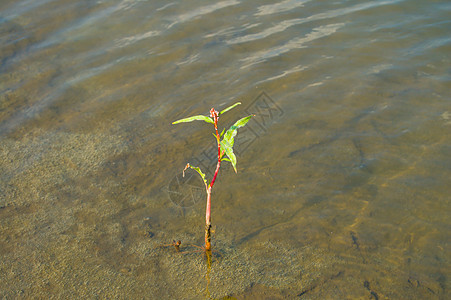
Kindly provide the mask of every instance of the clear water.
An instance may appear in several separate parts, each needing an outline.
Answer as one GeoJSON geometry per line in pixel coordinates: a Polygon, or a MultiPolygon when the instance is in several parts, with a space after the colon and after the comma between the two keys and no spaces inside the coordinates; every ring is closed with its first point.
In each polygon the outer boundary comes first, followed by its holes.
{"type": "Polygon", "coordinates": [[[79,298],[227,299],[450,299],[451,56],[451,4],[447,1],[306,1],[160,1],[116,0],[90,1],[46,0],[22,1],[2,0],[0,8],[0,297],[79,298]],[[181,239],[183,251],[190,252],[203,242],[205,196],[200,179],[192,174],[182,179],[181,172],[187,162],[200,165],[211,175],[215,152],[210,126],[200,122],[171,126],[173,120],[196,114],[207,114],[211,106],[219,110],[240,100],[243,104],[220,119],[223,127],[250,113],[258,114],[237,139],[238,173],[224,163],[213,191],[212,215],[215,258],[209,270],[201,253],[178,254],[172,246],[162,246],[181,239]]]}

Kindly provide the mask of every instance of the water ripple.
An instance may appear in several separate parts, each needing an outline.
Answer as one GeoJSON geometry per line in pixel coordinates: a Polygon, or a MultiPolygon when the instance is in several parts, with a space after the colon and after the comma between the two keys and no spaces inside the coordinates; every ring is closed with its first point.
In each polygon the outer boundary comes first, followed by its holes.
{"type": "Polygon", "coordinates": [[[200,55],[201,54],[197,53],[193,55],[192,55],[181,61],[176,63],[176,65],[179,65],[190,64],[198,60],[200,55]]]}
{"type": "Polygon", "coordinates": [[[169,7],[174,5],[177,3],[172,2],[170,3],[169,3],[157,9],[156,10],[156,11],[160,11],[164,10],[169,7]]]}
{"type": "Polygon", "coordinates": [[[18,2],[14,4],[14,6],[8,9],[1,12],[0,11],[0,16],[1,18],[5,18],[7,20],[13,19],[18,16],[22,15],[41,6],[50,3],[48,2],[53,2],[56,0],[42,0],[38,1],[28,0],[26,1],[18,2]]]}
{"type": "Polygon", "coordinates": [[[63,41],[76,40],[81,37],[79,35],[82,33],[77,33],[77,31],[82,31],[86,28],[93,27],[97,24],[102,23],[102,20],[110,17],[115,13],[123,10],[127,10],[136,5],[136,1],[130,0],[124,0],[115,5],[113,5],[107,8],[102,10],[96,11],[80,19],[73,23],[69,23],[66,27],[63,27],[58,30],[50,35],[47,39],[36,45],[36,48],[44,48],[60,43],[63,41]]]}
{"type": "Polygon", "coordinates": [[[280,74],[276,75],[260,81],[255,84],[257,85],[261,83],[270,81],[285,77],[286,76],[290,74],[300,72],[305,70],[309,68],[310,67],[306,66],[298,65],[288,70],[284,71],[280,74]]]}
{"type": "Polygon", "coordinates": [[[388,4],[392,4],[399,1],[373,1],[366,3],[358,4],[353,6],[329,11],[317,14],[304,18],[299,18],[287,20],[281,22],[272,27],[266,29],[258,33],[250,34],[232,39],[227,42],[229,44],[236,44],[241,43],[248,42],[260,39],[265,38],[273,34],[281,32],[293,26],[302,24],[308,22],[332,18],[340,16],[358,11],[380,6],[388,4]]]}
{"type": "Polygon", "coordinates": [[[147,32],[127,37],[122,38],[115,41],[115,43],[116,47],[121,48],[135,43],[140,41],[151,37],[158,36],[161,32],[156,30],[152,30],[147,32]]]}
{"type": "Polygon", "coordinates": [[[231,6],[233,6],[240,3],[239,1],[233,0],[229,0],[227,1],[223,1],[213,4],[194,9],[184,14],[179,15],[175,17],[175,19],[168,27],[168,29],[174,26],[175,25],[189,21],[200,16],[208,14],[220,9],[231,6]]]}
{"type": "Polygon", "coordinates": [[[267,5],[260,6],[258,9],[259,11],[254,15],[257,16],[261,16],[278,13],[289,11],[293,9],[298,7],[302,7],[303,5],[312,0],[287,0],[279,3],[267,5]]]}
{"type": "Polygon", "coordinates": [[[205,35],[204,38],[209,38],[219,36],[226,36],[236,34],[260,25],[262,23],[246,23],[241,26],[241,28],[237,28],[233,26],[230,26],[219,30],[215,32],[211,33],[205,35]]]}
{"type": "Polygon", "coordinates": [[[308,34],[305,37],[295,38],[282,45],[274,47],[254,53],[254,55],[245,58],[241,60],[244,64],[240,69],[246,68],[252,65],[257,64],[266,60],[270,58],[275,57],[292,50],[301,48],[306,47],[305,44],[314,40],[324,37],[328,36],[334,33],[339,29],[344,26],[344,23],[335,23],[337,24],[332,24],[321,26],[315,28],[308,34]]]}

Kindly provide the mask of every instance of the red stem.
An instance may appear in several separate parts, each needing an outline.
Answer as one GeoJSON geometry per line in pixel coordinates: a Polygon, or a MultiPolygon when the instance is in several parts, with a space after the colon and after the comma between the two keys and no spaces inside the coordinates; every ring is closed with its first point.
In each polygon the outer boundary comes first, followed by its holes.
{"type": "Polygon", "coordinates": [[[218,112],[212,108],[210,112],[211,116],[214,120],[214,124],[215,128],[218,147],[218,160],[216,169],[212,180],[210,184],[207,188],[207,195],[206,216],[205,240],[205,248],[207,251],[211,251],[211,192],[219,171],[221,163],[221,159],[220,136],[217,128],[218,116],[218,112]]]}

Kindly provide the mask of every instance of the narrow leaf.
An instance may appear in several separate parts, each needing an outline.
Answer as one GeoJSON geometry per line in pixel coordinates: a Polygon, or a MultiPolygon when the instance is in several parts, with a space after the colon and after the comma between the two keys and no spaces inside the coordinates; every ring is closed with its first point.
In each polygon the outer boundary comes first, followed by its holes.
{"type": "Polygon", "coordinates": [[[246,125],[248,122],[254,115],[250,115],[239,120],[233,125],[228,129],[224,136],[223,140],[226,140],[233,148],[234,142],[234,137],[235,137],[237,133],[237,129],[242,127],[246,125]]]}
{"type": "Polygon", "coordinates": [[[242,102],[238,102],[224,109],[220,112],[219,111],[218,116],[232,109],[238,105],[242,104],[240,103],[242,102]]]}
{"type": "Polygon", "coordinates": [[[225,157],[220,160],[225,161],[227,161],[231,163],[230,159],[229,159],[226,157],[225,157]]]}
{"type": "Polygon", "coordinates": [[[239,128],[245,126],[247,124],[251,117],[256,116],[254,115],[250,115],[241,119],[234,123],[236,124],[233,124],[239,128]]]}
{"type": "Polygon", "coordinates": [[[196,167],[192,166],[188,163],[183,171],[183,178],[185,175],[185,171],[188,167],[198,172],[198,173],[202,178],[207,189],[207,182],[205,174],[203,173],[199,167],[196,167]]]}
{"type": "MultiPolygon", "coordinates": [[[[225,140],[221,141],[221,148],[224,149],[224,150],[226,154],[229,159],[228,161],[230,161],[235,171],[235,173],[237,173],[236,164],[236,157],[234,153],[233,152],[232,146],[225,140]]],[[[225,160],[227,160],[226,158],[225,160]]]]}
{"type": "Polygon", "coordinates": [[[186,122],[191,122],[195,120],[199,120],[214,124],[214,121],[209,117],[201,115],[198,115],[194,116],[178,120],[173,122],[172,124],[176,124],[186,122]]]}

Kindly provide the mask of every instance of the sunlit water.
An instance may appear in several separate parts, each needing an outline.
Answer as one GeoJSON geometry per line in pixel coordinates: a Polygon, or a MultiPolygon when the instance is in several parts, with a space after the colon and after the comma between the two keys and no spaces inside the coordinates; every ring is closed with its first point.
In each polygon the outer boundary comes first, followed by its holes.
{"type": "Polygon", "coordinates": [[[46,0],[19,1],[3,0],[0,4],[0,297],[81,298],[221,299],[227,296],[239,299],[450,299],[451,54],[451,4],[447,1],[308,1],[162,1],[114,0],[90,1],[46,0]],[[235,147],[238,159],[238,174],[224,162],[214,188],[212,209],[214,260],[209,270],[202,254],[193,251],[203,244],[205,197],[201,179],[193,173],[182,179],[181,172],[187,162],[201,166],[210,178],[214,168],[215,144],[211,125],[199,122],[171,126],[173,120],[197,114],[207,114],[211,106],[219,110],[238,101],[243,103],[220,119],[220,127],[231,125],[237,119],[252,113],[257,115],[239,135],[235,147]],[[174,240],[182,240],[182,255],[169,245],[174,240]]]}

